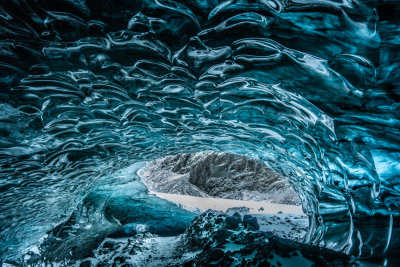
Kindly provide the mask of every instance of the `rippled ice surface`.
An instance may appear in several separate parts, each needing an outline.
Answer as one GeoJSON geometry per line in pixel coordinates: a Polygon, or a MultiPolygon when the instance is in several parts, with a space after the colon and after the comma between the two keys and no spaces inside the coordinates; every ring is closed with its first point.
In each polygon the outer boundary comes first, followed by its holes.
{"type": "Polygon", "coordinates": [[[264,164],[282,177],[286,177],[297,193],[309,218],[309,229],[303,243],[328,248],[365,260],[394,264],[399,253],[400,145],[400,22],[398,18],[400,7],[397,1],[303,0],[268,1],[264,0],[197,1],[147,0],[136,1],[86,0],[59,0],[53,1],[7,0],[0,3],[0,256],[2,262],[18,264],[30,248],[38,248],[47,261],[59,261],[67,257],[78,259],[87,257],[107,237],[123,238],[145,231],[152,235],[169,237],[184,233],[196,214],[150,194],[135,172],[148,161],[171,155],[204,151],[215,151],[241,155],[264,164]]]}

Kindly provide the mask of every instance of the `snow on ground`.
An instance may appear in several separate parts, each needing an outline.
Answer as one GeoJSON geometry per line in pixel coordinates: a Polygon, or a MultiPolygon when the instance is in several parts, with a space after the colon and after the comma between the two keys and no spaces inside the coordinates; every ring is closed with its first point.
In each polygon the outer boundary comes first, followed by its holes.
{"type": "Polygon", "coordinates": [[[230,199],[197,197],[185,195],[171,194],[151,192],[159,197],[170,201],[182,206],[184,208],[193,211],[198,211],[203,212],[209,209],[226,212],[229,214],[233,213],[237,211],[243,215],[246,214],[250,214],[257,217],[261,232],[262,231],[269,231],[280,237],[298,241],[301,241],[307,232],[309,223],[308,218],[304,213],[301,206],[270,203],[266,201],[250,201],[234,200],[230,199]]]}
{"type": "Polygon", "coordinates": [[[222,198],[202,197],[191,196],[187,195],[171,194],[155,192],[149,192],[156,195],[161,198],[168,200],[182,206],[183,208],[194,211],[198,209],[203,212],[209,209],[220,211],[225,211],[231,208],[238,207],[246,207],[250,209],[249,214],[274,214],[280,212],[293,214],[304,215],[304,213],[301,206],[295,205],[277,204],[265,201],[250,201],[227,199],[222,198]]]}

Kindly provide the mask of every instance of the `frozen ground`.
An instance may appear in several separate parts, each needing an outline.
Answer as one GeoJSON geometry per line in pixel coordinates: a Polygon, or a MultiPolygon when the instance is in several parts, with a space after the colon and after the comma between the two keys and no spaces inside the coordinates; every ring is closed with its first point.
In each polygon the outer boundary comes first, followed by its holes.
{"type": "Polygon", "coordinates": [[[92,266],[114,264],[120,265],[127,264],[139,267],[166,266],[174,266],[180,263],[194,258],[197,254],[196,252],[181,253],[180,248],[181,236],[169,237],[161,237],[147,233],[143,233],[131,238],[106,238],[95,252],[93,257],[77,262],[76,266],[84,266],[90,262],[92,266]]]}
{"type": "Polygon", "coordinates": [[[261,231],[269,231],[280,237],[294,240],[301,241],[308,229],[308,218],[303,212],[301,206],[270,203],[266,201],[245,201],[217,198],[207,198],[182,195],[151,192],[162,198],[171,201],[179,205],[188,210],[204,212],[210,209],[225,212],[230,215],[237,211],[243,215],[248,214],[255,216],[258,220],[261,231]]]}
{"type": "Polygon", "coordinates": [[[249,209],[248,214],[274,214],[279,212],[284,213],[304,215],[304,213],[301,206],[297,205],[293,205],[279,204],[273,203],[266,201],[253,201],[237,200],[221,198],[203,197],[198,197],[186,195],[172,194],[163,193],[149,191],[161,198],[168,200],[182,206],[186,209],[194,211],[195,210],[205,211],[209,209],[220,211],[225,211],[231,208],[238,207],[245,207],[249,209]]]}
{"type": "MultiPolygon", "coordinates": [[[[142,233],[130,238],[106,238],[95,252],[93,257],[78,262],[77,266],[83,263],[95,265],[107,264],[111,263],[118,264],[131,264],[135,266],[176,266],[188,261],[193,260],[202,250],[190,249],[185,242],[189,238],[187,233],[173,237],[162,237],[148,233],[142,233]]],[[[299,214],[293,214],[279,213],[275,214],[259,213],[254,215],[258,220],[260,227],[260,231],[270,232],[279,237],[296,241],[301,241],[307,230],[308,224],[307,216],[299,214]]],[[[238,251],[244,246],[231,243],[224,244],[224,251],[238,251]]],[[[250,210],[244,207],[239,208],[229,208],[226,214],[231,215],[239,211],[243,215],[250,210]]],[[[200,236],[206,236],[217,230],[208,230],[200,224],[202,233],[200,236]]],[[[243,230],[239,228],[238,230],[232,232],[240,235],[243,230]]],[[[282,258],[277,256],[276,259],[282,258]]],[[[280,262],[285,262],[281,259],[280,262]]]]}

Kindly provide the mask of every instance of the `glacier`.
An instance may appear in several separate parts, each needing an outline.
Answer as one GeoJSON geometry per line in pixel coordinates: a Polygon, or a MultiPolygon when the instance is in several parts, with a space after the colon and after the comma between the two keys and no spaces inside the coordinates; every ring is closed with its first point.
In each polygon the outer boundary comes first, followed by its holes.
{"type": "Polygon", "coordinates": [[[63,266],[181,266],[326,265],[395,266],[400,264],[400,61],[400,4],[395,0],[134,0],[3,0],[0,5],[0,263],[5,266],[36,266],[48,264],[63,266]],[[204,203],[211,200],[215,202],[234,203],[225,210],[202,208],[204,203]],[[274,205],[283,205],[280,213],[272,212],[274,205]],[[271,204],[255,209],[254,202],[271,204]]]}

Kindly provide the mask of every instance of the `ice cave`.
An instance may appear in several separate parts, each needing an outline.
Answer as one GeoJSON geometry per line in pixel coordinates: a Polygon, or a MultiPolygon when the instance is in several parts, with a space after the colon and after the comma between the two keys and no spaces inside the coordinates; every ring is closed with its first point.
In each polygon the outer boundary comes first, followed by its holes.
{"type": "Polygon", "coordinates": [[[400,2],[396,0],[1,0],[0,6],[0,266],[21,266],[388,266],[400,266],[400,2]]]}

